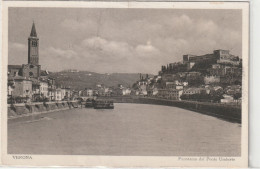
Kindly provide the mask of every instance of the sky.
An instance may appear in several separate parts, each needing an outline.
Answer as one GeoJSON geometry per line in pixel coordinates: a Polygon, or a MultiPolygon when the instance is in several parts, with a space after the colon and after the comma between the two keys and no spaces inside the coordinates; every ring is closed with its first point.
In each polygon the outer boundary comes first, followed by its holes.
{"type": "Polygon", "coordinates": [[[60,8],[21,8],[9,8],[8,35],[8,64],[26,64],[28,53],[28,41],[33,21],[35,22],[36,29],[39,39],[39,61],[42,68],[51,71],[60,71],[66,69],[74,69],[90,71],[100,73],[146,73],[157,74],[162,65],[170,63],[182,61],[182,56],[186,54],[202,55],[209,53],[213,53],[213,50],[220,49],[230,50],[230,53],[241,57],[242,51],[242,15],[241,10],[209,9],[122,9],[60,8]]]}

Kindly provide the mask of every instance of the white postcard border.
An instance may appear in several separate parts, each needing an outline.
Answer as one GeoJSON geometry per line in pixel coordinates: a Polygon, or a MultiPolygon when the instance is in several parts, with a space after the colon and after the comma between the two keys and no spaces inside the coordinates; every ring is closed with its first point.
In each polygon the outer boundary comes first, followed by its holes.
{"type": "Polygon", "coordinates": [[[2,111],[1,115],[2,149],[2,164],[14,166],[95,166],[118,167],[197,167],[248,167],[248,86],[249,74],[248,70],[249,58],[249,2],[91,2],[77,1],[79,2],[71,1],[56,2],[42,1],[2,1],[2,28],[3,36],[2,40],[3,44],[2,49],[2,76],[3,74],[2,82],[2,111]],[[24,156],[31,156],[33,159],[15,159],[13,155],[7,155],[7,107],[6,102],[7,96],[3,94],[3,93],[7,93],[7,80],[8,36],[8,7],[35,7],[80,8],[154,8],[177,9],[242,9],[242,21],[243,25],[242,34],[243,81],[242,90],[243,95],[242,114],[241,157],[226,157],[229,158],[233,158],[235,161],[220,161],[219,157],[184,157],[188,160],[180,160],[180,157],[176,156],[100,156],[66,155],[29,155],[25,154],[24,156]],[[213,160],[207,161],[208,158],[213,160]],[[217,159],[216,161],[212,159],[217,159]]]}

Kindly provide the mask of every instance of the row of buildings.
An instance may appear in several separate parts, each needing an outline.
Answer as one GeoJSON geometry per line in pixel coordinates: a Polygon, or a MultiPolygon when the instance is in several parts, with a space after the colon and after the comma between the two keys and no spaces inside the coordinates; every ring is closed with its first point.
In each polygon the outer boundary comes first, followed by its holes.
{"type": "Polygon", "coordinates": [[[160,85],[161,79],[160,77],[156,76],[155,77],[155,78],[159,79],[159,83],[155,82],[156,83],[150,82],[154,80],[154,79],[141,83],[137,83],[138,88],[134,91],[140,91],[138,92],[134,92],[135,95],[140,95],[144,96],[161,98],[175,100],[185,100],[185,99],[189,100],[197,101],[201,100],[209,102],[233,103],[235,103],[241,102],[241,95],[242,89],[241,85],[229,85],[231,86],[222,87],[218,85],[207,85],[193,86],[188,84],[188,82],[181,82],[176,80],[175,82],[166,82],[165,86],[160,85]],[[234,96],[238,94],[241,94],[238,98],[234,96]],[[194,98],[195,94],[197,96],[195,97],[203,96],[200,98],[194,98]],[[207,97],[207,96],[211,96],[212,97],[207,97]]]}
{"type": "Polygon", "coordinates": [[[118,84],[118,86],[116,87],[106,87],[106,86],[102,84],[97,84],[95,88],[86,88],[83,90],[78,91],[79,95],[79,97],[87,97],[87,98],[95,96],[107,97],[112,96],[124,96],[131,95],[133,91],[132,89],[128,87],[124,87],[122,84],[118,84]]]}
{"type": "Polygon", "coordinates": [[[236,97],[241,95],[242,71],[242,60],[237,56],[231,55],[228,50],[215,50],[212,54],[208,54],[200,56],[190,55],[183,55],[183,61],[181,62],[167,64],[166,66],[162,66],[161,70],[157,75],[152,78],[141,78],[135,83],[136,89],[138,89],[142,95],[171,99],[177,100],[193,98],[192,95],[207,97],[208,99],[215,98],[221,102],[225,103],[230,102],[237,102],[239,99],[236,97]],[[208,96],[212,96],[211,98],[208,96]]]}

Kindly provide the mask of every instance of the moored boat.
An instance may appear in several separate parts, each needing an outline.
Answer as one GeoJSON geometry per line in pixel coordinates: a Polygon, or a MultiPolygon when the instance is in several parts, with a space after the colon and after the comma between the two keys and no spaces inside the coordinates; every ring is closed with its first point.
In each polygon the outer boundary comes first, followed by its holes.
{"type": "Polygon", "coordinates": [[[93,106],[93,100],[90,100],[88,99],[85,104],[85,107],[88,108],[92,108],[93,106]]]}
{"type": "Polygon", "coordinates": [[[97,109],[114,109],[114,105],[112,100],[95,100],[93,103],[94,108],[97,109]]]}

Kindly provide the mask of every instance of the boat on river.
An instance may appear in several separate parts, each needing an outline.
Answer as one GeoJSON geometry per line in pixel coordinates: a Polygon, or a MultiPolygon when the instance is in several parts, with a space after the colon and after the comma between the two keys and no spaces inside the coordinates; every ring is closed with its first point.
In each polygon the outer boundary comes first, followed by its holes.
{"type": "Polygon", "coordinates": [[[85,103],[85,107],[88,108],[93,108],[94,107],[93,103],[94,105],[94,100],[90,99],[87,99],[85,103]]]}
{"type": "Polygon", "coordinates": [[[105,100],[101,99],[103,100],[97,100],[93,101],[94,110],[95,109],[114,109],[114,105],[112,100],[105,100]]]}

